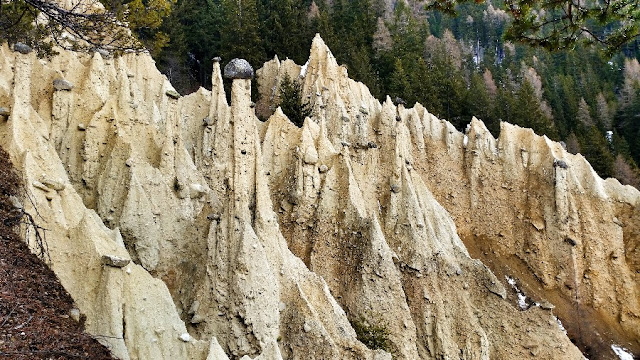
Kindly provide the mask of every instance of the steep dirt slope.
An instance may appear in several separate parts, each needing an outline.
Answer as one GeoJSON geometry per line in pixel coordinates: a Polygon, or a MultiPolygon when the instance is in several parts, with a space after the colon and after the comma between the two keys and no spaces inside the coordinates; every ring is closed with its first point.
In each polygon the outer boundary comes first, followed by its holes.
{"type": "Polygon", "coordinates": [[[36,255],[32,254],[18,234],[20,221],[27,221],[26,217],[16,205],[20,206],[21,188],[20,180],[11,163],[6,152],[0,148],[0,359],[67,359],[71,358],[112,359],[108,350],[84,332],[80,323],[69,316],[76,310],[72,299],[62,286],[54,273],[36,255]]]}
{"type": "Polygon", "coordinates": [[[520,287],[536,301],[549,300],[556,306],[555,310],[570,334],[590,358],[606,358],[611,356],[611,343],[621,344],[640,353],[640,295],[638,290],[639,259],[637,225],[638,190],[623,186],[613,179],[601,180],[582,157],[569,154],[558,144],[535,135],[529,130],[503,124],[500,139],[494,140],[479,121],[474,121],[467,133],[468,143],[461,159],[455,163],[446,147],[436,142],[419,157],[421,165],[418,169],[434,190],[436,198],[454,215],[461,236],[473,256],[483,260],[498,274],[516,278],[520,287]],[[453,164],[443,173],[440,165],[444,160],[453,164]]]}

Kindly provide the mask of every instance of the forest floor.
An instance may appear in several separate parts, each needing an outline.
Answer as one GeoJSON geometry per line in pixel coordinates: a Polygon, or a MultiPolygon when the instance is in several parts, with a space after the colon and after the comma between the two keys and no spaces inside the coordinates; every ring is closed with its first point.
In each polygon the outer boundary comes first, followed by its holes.
{"type": "Polygon", "coordinates": [[[32,253],[19,234],[20,226],[26,222],[30,224],[28,216],[20,209],[15,207],[23,189],[19,175],[14,169],[6,152],[0,148],[0,359],[113,359],[107,348],[102,345],[83,330],[83,320],[75,308],[74,301],[63,287],[54,273],[43,260],[47,258],[46,251],[38,256],[32,253]],[[73,319],[72,312],[75,316],[79,321],[73,319]]]}

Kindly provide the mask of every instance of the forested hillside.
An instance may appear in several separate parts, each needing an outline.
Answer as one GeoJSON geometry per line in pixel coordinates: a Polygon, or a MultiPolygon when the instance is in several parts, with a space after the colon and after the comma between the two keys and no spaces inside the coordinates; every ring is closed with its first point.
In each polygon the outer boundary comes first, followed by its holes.
{"type": "Polygon", "coordinates": [[[459,129],[464,129],[473,115],[482,119],[493,134],[498,135],[500,120],[530,128],[555,140],[563,141],[570,152],[583,154],[602,177],[616,176],[622,183],[639,186],[638,165],[640,161],[640,67],[637,58],[637,41],[632,42],[614,56],[607,55],[600,49],[575,45],[572,49],[554,52],[506,41],[504,36],[510,20],[499,1],[458,5],[458,17],[435,11],[427,11],[420,1],[347,0],[319,1],[269,0],[177,0],[170,17],[163,22],[163,30],[170,38],[169,44],[156,56],[160,67],[181,93],[192,92],[200,86],[210,87],[211,59],[219,55],[225,61],[241,56],[257,66],[276,55],[282,59],[288,57],[300,64],[305,63],[313,34],[320,33],[341,63],[347,65],[350,76],[366,84],[380,100],[389,95],[398,102],[405,102],[410,106],[418,101],[436,115],[450,121],[459,129]]]}

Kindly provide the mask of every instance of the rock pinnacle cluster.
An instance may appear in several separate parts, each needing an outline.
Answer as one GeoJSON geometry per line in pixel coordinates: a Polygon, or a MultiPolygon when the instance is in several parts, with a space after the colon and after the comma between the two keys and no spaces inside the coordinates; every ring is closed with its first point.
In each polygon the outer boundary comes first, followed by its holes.
{"type": "Polygon", "coordinates": [[[213,62],[211,91],[204,89],[181,97],[146,54],[128,54],[114,58],[63,51],[51,60],[39,60],[34,53],[0,49],[0,143],[23,174],[32,202],[25,202],[26,210],[40,215],[47,236],[52,268],[86,317],[87,330],[121,359],[535,359],[582,359],[585,344],[606,359],[613,343],[636,352],[640,347],[638,191],[613,179],[601,180],[582,156],[568,154],[561,145],[527,130],[503,122],[498,140],[475,117],[464,134],[417,103],[413,108],[375,99],[364,85],[352,80],[318,35],[305,66],[276,58],[255,72],[260,100],[250,98],[254,70],[245,60],[233,59],[224,68],[224,77],[232,82],[229,104],[223,83],[222,60],[213,62]],[[305,99],[314,110],[298,129],[277,106],[280,82],[286,75],[301,82],[305,99]],[[362,329],[378,332],[385,340],[381,346],[364,341],[362,329]]]}

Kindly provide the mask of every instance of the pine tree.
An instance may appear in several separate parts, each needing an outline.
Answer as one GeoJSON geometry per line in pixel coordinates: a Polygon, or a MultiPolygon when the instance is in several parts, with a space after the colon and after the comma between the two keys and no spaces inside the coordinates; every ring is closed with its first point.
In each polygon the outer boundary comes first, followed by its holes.
{"type": "Polygon", "coordinates": [[[589,127],[579,138],[581,152],[589,162],[595,171],[603,178],[613,176],[614,174],[613,168],[615,159],[609,149],[607,141],[603,133],[600,132],[597,127],[589,127]]]}
{"type": "Polygon", "coordinates": [[[270,58],[277,54],[280,58],[291,58],[297,63],[304,63],[308,57],[311,40],[314,34],[313,21],[309,19],[309,12],[311,7],[311,3],[307,1],[279,0],[258,0],[259,26],[263,44],[267,57],[270,58]]]}
{"type": "Polygon", "coordinates": [[[468,102],[470,116],[475,116],[483,121],[492,134],[496,137],[499,133],[499,123],[493,115],[493,103],[490,95],[486,87],[483,75],[474,72],[471,77],[467,104],[468,102]]]}
{"type": "Polygon", "coordinates": [[[401,59],[396,59],[394,66],[394,69],[389,79],[389,93],[393,99],[397,97],[409,102],[410,103],[415,102],[414,96],[411,90],[412,90],[411,84],[409,78],[404,69],[403,64],[401,59]]]}
{"type": "Polygon", "coordinates": [[[278,106],[280,106],[284,114],[298,127],[302,127],[304,123],[305,118],[310,117],[312,113],[312,109],[309,103],[303,101],[302,87],[299,81],[291,80],[289,76],[285,75],[280,84],[279,98],[279,102],[278,106]]]}
{"type": "Polygon", "coordinates": [[[608,130],[611,130],[612,126],[612,118],[608,103],[603,93],[599,92],[596,98],[596,108],[598,121],[608,130]]]}
{"type": "Polygon", "coordinates": [[[616,114],[614,120],[615,128],[625,139],[630,146],[630,154],[636,163],[640,162],[640,89],[635,89],[636,93],[632,97],[631,102],[625,105],[621,105],[616,114]]]}
{"type": "Polygon", "coordinates": [[[266,56],[263,47],[263,43],[260,36],[256,0],[220,0],[222,24],[220,28],[221,42],[220,56],[226,61],[236,58],[245,58],[252,66],[257,66],[265,60],[266,56]]]}
{"type": "Polygon", "coordinates": [[[174,7],[170,17],[165,20],[162,26],[162,31],[166,32],[170,39],[167,47],[156,57],[159,69],[165,74],[180,93],[189,93],[196,90],[201,86],[211,87],[211,59],[215,56],[221,56],[221,28],[222,16],[220,4],[215,3],[204,0],[179,0],[174,7]]]}
{"type": "Polygon", "coordinates": [[[576,116],[581,125],[585,127],[591,127],[595,126],[595,124],[591,116],[590,109],[589,105],[586,102],[584,98],[581,98],[578,105],[578,109],[577,114],[576,116]]]}

